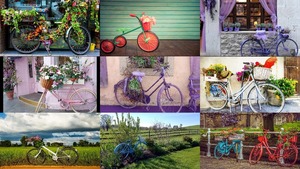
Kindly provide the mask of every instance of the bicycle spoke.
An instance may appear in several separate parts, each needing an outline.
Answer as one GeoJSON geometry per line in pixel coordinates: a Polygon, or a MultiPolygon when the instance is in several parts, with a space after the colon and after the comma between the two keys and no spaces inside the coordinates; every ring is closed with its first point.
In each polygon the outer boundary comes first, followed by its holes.
{"type": "Polygon", "coordinates": [[[183,102],[182,98],[182,94],[178,87],[171,84],[169,84],[167,85],[162,87],[158,93],[157,102],[160,108],[163,112],[178,112],[181,110],[183,102]]]}
{"type": "Polygon", "coordinates": [[[73,111],[78,112],[85,112],[90,113],[96,110],[97,103],[97,99],[95,94],[93,92],[86,89],[78,89],[71,95],[70,100],[71,100],[70,105],[73,110],[73,111]]]}

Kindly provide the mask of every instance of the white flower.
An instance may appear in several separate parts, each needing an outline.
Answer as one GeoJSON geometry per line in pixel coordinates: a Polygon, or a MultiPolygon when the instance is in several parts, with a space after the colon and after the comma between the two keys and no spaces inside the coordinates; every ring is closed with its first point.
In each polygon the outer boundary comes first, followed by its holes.
{"type": "Polygon", "coordinates": [[[48,80],[50,77],[49,76],[45,76],[45,80],[48,80]]]}

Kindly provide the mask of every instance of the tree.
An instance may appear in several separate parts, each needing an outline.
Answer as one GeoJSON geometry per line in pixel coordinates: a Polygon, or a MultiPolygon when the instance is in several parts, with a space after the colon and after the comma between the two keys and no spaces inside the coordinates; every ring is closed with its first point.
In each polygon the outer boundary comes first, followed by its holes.
{"type": "Polygon", "coordinates": [[[28,137],[26,136],[22,136],[20,140],[20,141],[22,145],[23,146],[27,146],[28,140],[27,142],[28,137]]]}
{"type": "Polygon", "coordinates": [[[104,114],[105,115],[101,115],[100,126],[102,129],[108,131],[109,128],[111,128],[112,121],[112,117],[110,115],[104,114]]]}
{"type": "Polygon", "coordinates": [[[89,142],[86,140],[79,140],[78,146],[84,147],[89,145],[89,142]]]}
{"type": "Polygon", "coordinates": [[[73,142],[73,146],[76,147],[77,146],[77,142],[73,142]]]}
{"type": "Polygon", "coordinates": [[[45,143],[48,145],[46,146],[51,146],[51,143],[49,142],[45,143]]]}
{"type": "Polygon", "coordinates": [[[3,147],[11,147],[11,145],[12,145],[10,140],[3,140],[5,141],[0,141],[0,145],[3,147]]]}

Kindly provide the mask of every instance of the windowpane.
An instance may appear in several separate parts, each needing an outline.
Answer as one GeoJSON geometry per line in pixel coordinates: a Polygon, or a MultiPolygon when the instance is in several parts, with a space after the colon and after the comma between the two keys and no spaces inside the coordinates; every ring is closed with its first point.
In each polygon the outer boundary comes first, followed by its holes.
{"type": "Polygon", "coordinates": [[[236,15],[239,16],[243,16],[247,15],[247,4],[237,4],[236,7],[236,15]]]}
{"type": "Polygon", "coordinates": [[[239,22],[241,24],[241,28],[247,28],[247,17],[237,17],[237,22],[239,22]]]}
{"type": "Polygon", "coordinates": [[[261,14],[261,8],[260,4],[251,4],[250,9],[250,15],[253,16],[260,16],[261,14]]]}
{"type": "Polygon", "coordinates": [[[261,22],[261,21],[260,17],[251,17],[250,20],[250,29],[255,29],[255,25],[258,24],[262,23],[261,22]]]}

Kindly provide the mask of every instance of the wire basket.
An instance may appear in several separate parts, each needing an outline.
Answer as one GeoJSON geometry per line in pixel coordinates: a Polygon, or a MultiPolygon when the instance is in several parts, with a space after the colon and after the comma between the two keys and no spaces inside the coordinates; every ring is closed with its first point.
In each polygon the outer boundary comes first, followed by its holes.
{"type": "Polygon", "coordinates": [[[243,134],[233,134],[235,135],[231,135],[227,138],[230,140],[239,140],[244,141],[245,139],[245,135],[243,134]]]}
{"type": "Polygon", "coordinates": [[[253,72],[254,78],[257,80],[265,80],[270,78],[272,70],[270,68],[260,67],[254,67],[253,72]]]}
{"type": "Polygon", "coordinates": [[[46,89],[50,90],[52,88],[53,80],[51,79],[46,80],[42,78],[41,77],[40,82],[41,86],[46,89]]]}

